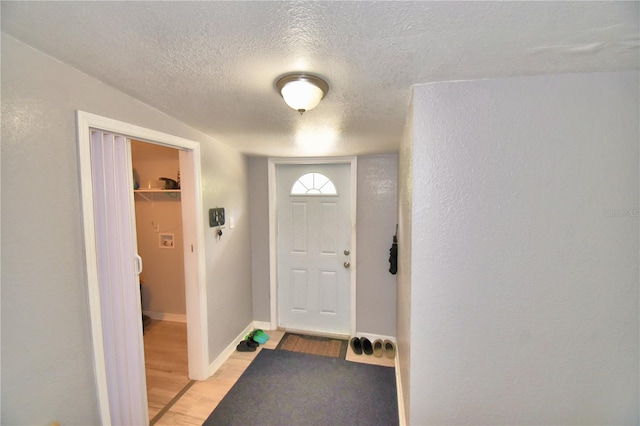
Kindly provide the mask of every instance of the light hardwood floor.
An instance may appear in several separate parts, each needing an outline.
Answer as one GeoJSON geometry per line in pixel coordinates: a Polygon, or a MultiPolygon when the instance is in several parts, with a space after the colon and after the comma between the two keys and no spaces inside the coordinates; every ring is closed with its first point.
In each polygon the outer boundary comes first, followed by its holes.
{"type": "Polygon", "coordinates": [[[144,346],[149,416],[151,420],[160,411],[189,383],[186,329],[186,323],[151,320],[144,333],[144,346]]]}
{"type": "MultiPolygon", "coordinates": [[[[145,355],[147,359],[147,380],[149,403],[149,414],[151,420],[189,381],[187,374],[186,330],[186,324],[156,321],[145,334],[145,355]],[[153,343],[148,352],[153,357],[147,357],[147,339],[153,343]],[[167,342],[161,343],[165,329],[167,342]],[[172,346],[166,350],[153,348],[172,346]],[[163,359],[174,355],[176,359],[163,359]],[[151,387],[149,381],[151,375],[151,387]]],[[[239,378],[262,348],[275,349],[285,332],[278,330],[265,330],[270,337],[266,344],[260,346],[256,352],[234,352],[218,370],[215,374],[205,381],[197,381],[178,399],[172,407],[157,420],[156,425],[201,425],[239,378]]],[[[346,360],[388,366],[394,366],[394,360],[385,357],[377,358],[373,356],[355,355],[349,347],[346,360]]]]}

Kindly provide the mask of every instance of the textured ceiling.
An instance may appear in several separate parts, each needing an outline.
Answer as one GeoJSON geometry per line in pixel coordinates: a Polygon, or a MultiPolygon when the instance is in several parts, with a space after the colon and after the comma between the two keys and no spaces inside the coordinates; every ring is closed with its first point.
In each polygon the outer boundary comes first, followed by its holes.
{"type": "Polygon", "coordinates": [[[280,156],[349,155],[396,152],[403,128],[412,85],[438,81],[639,68],[639,2],[177,2],[1,2],[2,31],[248,154],[280,156]],[[291,71],[309,71],[323,76],[330,84],[329,94],[317,108],[301,116],[286,106],[273,87],[276,77],[291,71]]]}

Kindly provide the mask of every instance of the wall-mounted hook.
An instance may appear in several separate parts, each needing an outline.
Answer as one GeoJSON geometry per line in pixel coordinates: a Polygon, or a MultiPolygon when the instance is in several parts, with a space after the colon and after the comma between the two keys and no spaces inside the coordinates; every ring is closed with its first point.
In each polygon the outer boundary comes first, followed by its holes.
{"type": "Polygon", "coordinates": [[[215,236],[217,239],[221,239],[223,232],[224,226],[218,226],[215,231],[215,236]]]}

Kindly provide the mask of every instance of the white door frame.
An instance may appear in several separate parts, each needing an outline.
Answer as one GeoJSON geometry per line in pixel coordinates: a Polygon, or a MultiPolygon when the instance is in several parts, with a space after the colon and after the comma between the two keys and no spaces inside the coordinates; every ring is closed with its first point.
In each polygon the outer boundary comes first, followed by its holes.
{"type": "MultiPolygon", "coordinates": [[[[120,134],[124,136],[181,150],[180,155],[181,178],[185,184],[182,192],[185,262],[185,281],[187,324],[189,379],[203,380],[208,377],[208,342],[207,333],[206,274],[204,252],[204,219],[202,205],[200,143],[82,111],[77,111],[77,132],[82,199],[83,223],[87,283],[94,357],[94,369],[101,419],[101,423],[105,425],[111,424],[107,378],[107,373],[104,355],[103,320],[101,312],[100,294],[97,269],[96,234],[94,219],[91,167],[90,128],[120,134]]],[[[131,348],[131,356],[138,356],[145,350],[141,347],[131,348]]],[[[144,368],[139,373],[145,383],[144,368]]]]}
{"type": "Polygon", "coordinates": [[[277,222],[276,173],[277,165],[290,164],[301,165],[324,164],[350,164],[351,206],[350,218],[351,222],[351,267],[350,284],[351,290],[350,311],[350,333],[353,337],[356,333],[356,278],[357,266],[356,239],[357,163],[357,157],[333,157],[329,158],[268,158],[269,213],[269,236],[270,268],[270,317],[272,329],[277,329],[278,325],[277,284],[277,222]]]}

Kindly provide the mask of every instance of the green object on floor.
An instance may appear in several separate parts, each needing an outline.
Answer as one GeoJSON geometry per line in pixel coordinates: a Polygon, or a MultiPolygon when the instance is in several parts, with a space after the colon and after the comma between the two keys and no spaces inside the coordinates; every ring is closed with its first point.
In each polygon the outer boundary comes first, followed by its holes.
{"type": "Polygon", "coordinates": [[[260,344],[262,344],[266,343],[269,339],[270,338],[268,334],[263,331],[259,329],[258,329],[253,332],[252,337],[254,340],[260,344]]]}

